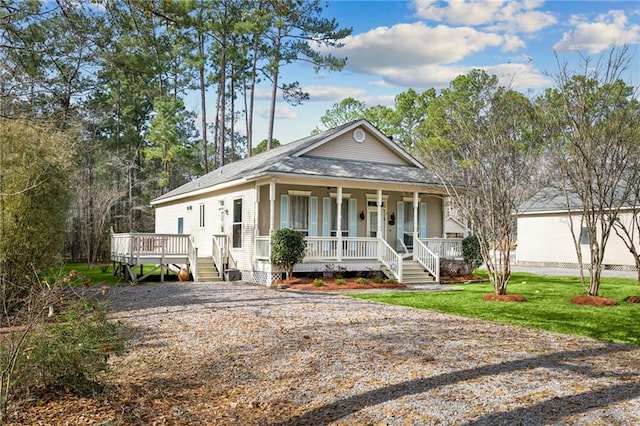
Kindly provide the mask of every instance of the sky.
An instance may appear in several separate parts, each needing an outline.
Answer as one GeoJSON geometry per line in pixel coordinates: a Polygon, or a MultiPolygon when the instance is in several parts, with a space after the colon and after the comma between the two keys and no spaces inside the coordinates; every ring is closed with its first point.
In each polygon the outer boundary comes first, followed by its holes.
{"type": "MultiPolygon", "coordinates": [[[[341,27],[352,27],[352,35],[343,40],[344,47],[330,52],[347,58],[347,64],[341,72],[321,71],[317,73],[307,64],[289,64],[282,68],[282,83],[299,81],[303,89],[310,94],[310,99],[300,106],[288,106],[280,97],[277,106],[274,136],[283,144],[309,135],[315,127],[321,127],[320,117],[336,103],[347,97],[364,101],[367,107],[378,105],[393,106],[396,95],[410,88],[420,91],[446,87],[457,76],[478,67],[498,76],[503,84],[525,92],[541,90],[553,84],[553,73],[558,71],[558,60],[575,67],[581,55],[597,59],[608,52],[611,45],[628,44],[633,57],[625,80],[635,86],[640,86],[640,0],[612,1],[525,0],[517,2],[502,0],[476,1],[460,0],[440,1],[428,0],[394,1],[372,0],[329,0],[322,15],[337,20],[341,27]]],[[[269,87],[259,87],[254,136],[256,142],[267,137],[269,87]]]]}

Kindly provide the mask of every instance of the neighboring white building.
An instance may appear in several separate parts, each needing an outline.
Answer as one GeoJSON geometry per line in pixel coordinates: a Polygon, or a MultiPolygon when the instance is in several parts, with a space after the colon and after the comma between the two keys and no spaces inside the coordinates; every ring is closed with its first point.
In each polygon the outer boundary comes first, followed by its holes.
{"type": "MultiPolygon", "coordinates": [[[[405,282],[409,280],[409,269],[416,269],[422,276],[415,279],[425,281],[425,270],[438,280],[438,252],[445,249],[452,253],[451,241],[443,242],[445,215],[443,204],[446,192],[439,179],[418,161],[365,120],[358,120],[224,166],[153,200],[151,204],[155,209],[155,234],[173,238],[174,234],[188,235],[191,253],[189,261],[193,269],[207,258],[213,258],[217,270],[237,269],[244,280],[267,284],[282,276],[281,271],[270,263],[270,236],[273,231],[286,227],[301,230],[307,237],[307,251],[304,263],[296,266],[295,271],[322,271],[329,265],[340,266],[349,270],[383,270],[405,282]],[[192,258],[196,248],[197,260],[192,258]]],[[[168,244],[161,241],[147,246],[164,246],[168,244]]]]}
{"type": "MultiPolygon", "coordinates": [[[[572,217],[568,213],[567,202],[564,195],[546,189],[535,196],[521,207],[517,219],[517,264],[525,266],[552,266],[572,268],[578,267],[578,260],[571,230],[571,222],[573,222],[574,231],[580,238],[583,261],[587,267],[590,259],[589,248],[586,232],[580,225],[580,217],[577,200],[572,200],[572,217]]],[[[606,247],[603,265],[605,269],[620,270],[635,270],[635,263],[631,254],[620,237],[612,230],[606,247]]],[[[630,223],[632,216],[629,210],[623,210],[620,215],[620,220],[624,223],[630,223]]]]}

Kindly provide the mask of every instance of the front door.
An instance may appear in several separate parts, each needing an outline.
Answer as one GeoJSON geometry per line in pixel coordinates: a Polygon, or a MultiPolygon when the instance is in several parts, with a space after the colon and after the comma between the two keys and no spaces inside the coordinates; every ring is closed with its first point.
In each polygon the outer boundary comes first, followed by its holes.
{"type": "MultiPolygon", "coordinates": [[[[378,215],[378,211],[377,207],[369,207],[367,217],[367,237],[376,237],[377,233],[379,220],[378,215]]],[[[382,216],[382,233],[381,237],[387,241],[386,229],[387,231],[386,220],[386,208],[383,207],[381,210],[382,216]]]]}

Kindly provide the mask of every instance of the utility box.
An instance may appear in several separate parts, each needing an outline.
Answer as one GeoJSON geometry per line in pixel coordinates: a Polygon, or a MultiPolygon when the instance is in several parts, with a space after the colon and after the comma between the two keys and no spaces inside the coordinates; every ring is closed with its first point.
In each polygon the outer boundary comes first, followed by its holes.
{"type": "Polygon", "coordinates": [[[241,272],[237,269],[226,269],[224,273],[225,279],[225,281],[237,281],[242,279],[241,276],[241,272]]]}

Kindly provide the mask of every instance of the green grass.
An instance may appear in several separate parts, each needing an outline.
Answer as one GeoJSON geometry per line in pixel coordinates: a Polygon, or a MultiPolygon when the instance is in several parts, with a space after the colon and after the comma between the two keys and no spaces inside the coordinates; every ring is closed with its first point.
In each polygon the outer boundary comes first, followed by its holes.
{"type": "Polygon", "coordinates": [[[406,292],[367,294],[352,294],[351,297],[424,309],[470,317],[575,335],[587,336],[604,341],[640,345],[640,305],[624,302],[625,297],[640,294],[640,288],[635,280],[620,278],[603,278],[598,295],[615,299],[619,305],[612,307],[603,307],[581,306],[571,304],[570,298],[585,293],[577,277],[545,276],[523,273],[514,273],[508,286],[508,294],[523,294],[529,300],[523,303],[509,302],[488,302],[481,299],[485,294],[494,292],[490,283],[459,285],[460,291],[437,292],[406,292]]]}
{"type": "MultiPolygon", "coordinates": [[[[58,277],[68,276],[71,270],[77,271],[80,276],[86,278],[91,278],[92,285],[102,285],[104,284],[112,286],[126,283],[120,276],[113,276],[113,267],[110,263],[104,273],[98,265],[96,265],[89,270],[87,263],[66,263],[56,268],[53,268],[45,274],[58,277]]],[[[84,279],[75,283],[81,285],[84,281],[84,279]]]]}

